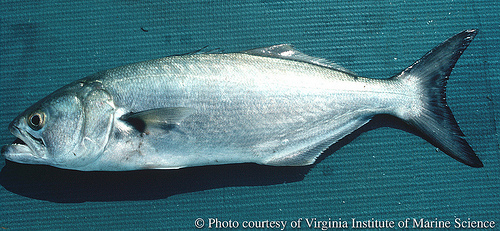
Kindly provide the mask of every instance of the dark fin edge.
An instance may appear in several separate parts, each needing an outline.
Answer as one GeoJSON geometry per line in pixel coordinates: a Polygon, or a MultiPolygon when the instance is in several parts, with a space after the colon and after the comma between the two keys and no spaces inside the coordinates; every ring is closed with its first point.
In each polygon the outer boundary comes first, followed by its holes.
{"type": "Polygon", "coordinates": [[[405,121],[415,127],[426,136],[427,140],[451,157],[467,165],[474,167],[483,167],[483,164],[471,147],[464,138],[464,134],[460,129],[446,101],[446,85],[450,74],[457,61],[476,35],[477,31],[473,29],[471,30],[466,30],[450,38],[430,51],[419,60],[391,79],[402,81],[406,81],[413,82],[418,85],[417,87],[423,91],[422,101],[424,102],[424,108],[418,116],[409,118],[405,121]]]}

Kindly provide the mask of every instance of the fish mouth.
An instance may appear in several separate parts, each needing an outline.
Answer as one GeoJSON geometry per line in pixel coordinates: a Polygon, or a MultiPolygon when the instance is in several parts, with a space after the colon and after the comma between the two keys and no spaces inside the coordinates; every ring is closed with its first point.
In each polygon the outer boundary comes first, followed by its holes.
{"type": "Polygon", "coordinates": [[[20,163],[33,164],[42,164],[46,160],[35,154],[36,145],[43,145],[43,140],[34,137],[30,134],[14,125],[11,125],[9,129],[13,135],[17,137],[17,138],[12,144],[3,146],[1,152],[8,160],[20,163]]]}

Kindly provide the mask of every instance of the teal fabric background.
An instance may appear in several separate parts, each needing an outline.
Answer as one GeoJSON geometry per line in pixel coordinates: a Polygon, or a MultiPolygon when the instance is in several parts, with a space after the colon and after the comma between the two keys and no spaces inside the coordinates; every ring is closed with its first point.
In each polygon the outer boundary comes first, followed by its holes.
{"type": "MultiPolygon", "coordinates": [[[[242,221],[289,221],[286,230],[292,230],[289,223],[298,219],[337,220],[386,220],[401,221],[407,218],[452,221],[456,218],[493,221],[500,227],[499,89],[500,35],[499,4],[497,0],[476,0],[310,1],[115,1],[3,1],[0,6],[0,145],[10,144],[14,139],[7,128],[10,121],[27,107],[63,85],[96,72],[134,62],[189,52],[205,47],[233,52],[288,42],[307,54],[332,60],[364,77],[387,78],[399,72],[444,40],[465,29],[477,28],[480,32],[457,64],[448,82],[447,100],[467,139],[486,167],[479,169],[468,167],[439,152],[422,138],[401,130],[387,127],[354,134],[333,147],[313,167],[279,168],[248,164],[191,168],[178,170],[121,172],[116,173],[96,172],[87,173],[42,166],[21,165],[0,159],[0,227],[7,230],[32,229],[166,229],[170,230],[195,229],[196,218],[204,218],[206,231],[210,218],[238,221],[241,229],[242,221]]],[[[309,230],[304,221],[301,229],[309,230]]]]}

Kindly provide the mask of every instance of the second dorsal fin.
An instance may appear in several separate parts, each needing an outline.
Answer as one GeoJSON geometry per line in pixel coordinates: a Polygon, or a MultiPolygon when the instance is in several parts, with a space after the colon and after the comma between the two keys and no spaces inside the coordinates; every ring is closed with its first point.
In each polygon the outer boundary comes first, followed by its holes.
{"type": "Polygon", "coordinates": [[[252,55],[267,57],[279,58],[284,59],[297,61],[314,64],[320,66],[332,69],[346,73],[352,75],[356,75],[355,73],[335,63],[322,58],[314,57],[305,54],[295,49],[289,44],[281,44],[279,45],[275,45],[267,47],[253,49],[241,52],[242,53],[252,55]]]}

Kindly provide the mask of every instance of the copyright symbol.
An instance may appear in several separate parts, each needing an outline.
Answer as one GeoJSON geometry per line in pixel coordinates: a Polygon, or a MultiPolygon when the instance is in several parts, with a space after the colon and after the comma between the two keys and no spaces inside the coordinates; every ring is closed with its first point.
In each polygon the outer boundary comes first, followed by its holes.
{"type": "Polygon", "coordinates": [[[197,218],[194,223],[196,228],[200,229],[203,228],[205,223],[203,219],[201,218],[197,218]]]}

